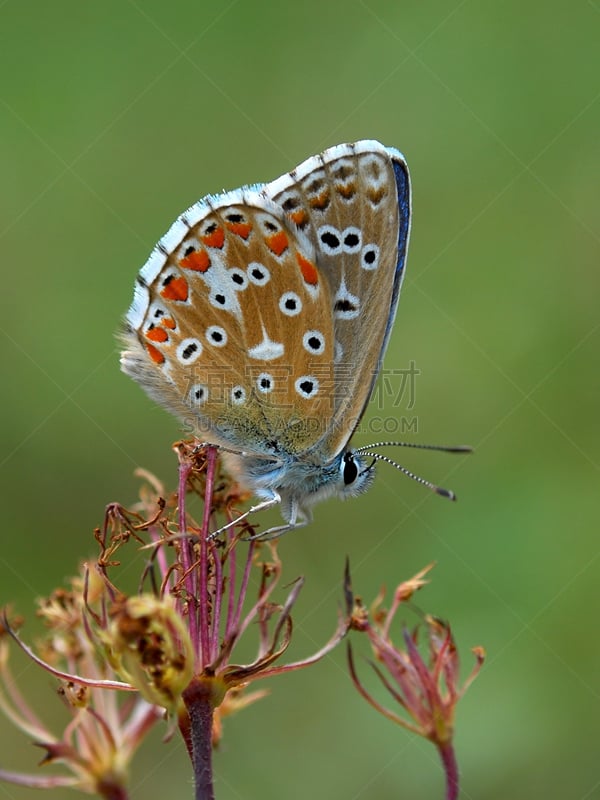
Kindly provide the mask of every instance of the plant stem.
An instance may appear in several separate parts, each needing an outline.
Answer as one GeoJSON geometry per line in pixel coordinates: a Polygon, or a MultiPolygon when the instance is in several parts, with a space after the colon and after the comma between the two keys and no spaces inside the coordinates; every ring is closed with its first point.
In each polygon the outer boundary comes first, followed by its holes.
{"type": "Polygon", "coordinates": [[[198,587],[197,598],[199,598],[197,611],[194,615],[196,619],[196,629],[199,633],[199,639],[196,643],[196,651],[203,664],[210,663],[214,657],[210,650],[210,634],[211,628],[209,604],[204,599],[208,597],[209,557],[209,544],[208,539],[210,532],[209,526],[212,513],[214,482],[217,459],[217,450],[213,447],[208,447],[207,454],[207,467],[202,530],[199,543],[200,553],[199,567],[196,571],[198,587]]]}
{"type": "Polygon", "coordinates": [[[459,779],[458,766],[453,746],[451,742],[437,745],[443,765],[446,777],[446,800],[457,800],[459,793],[459,779]]]}
{"type": "Polygon", "coordinates": [[[214,800],[214,794],[212,770],[212,735],[213,707],[209,690],[199,680],[193,680],[183,694],[183,699],[188,712],[190,723],[191,756],[194,775],[195,791],[195,800],[214,800]]]}
{"type": "MultiPolygon", "coordinates": [[[[187,480],[192,470],[192,463],[188,461],[181,461],[179,467],[178,506],[178,525],[180,534],[185,535],[187,531],[186,500],[187,480]]],[[[195,572],[191,569],[194,559],[193,545],[190,539],[182,542],[181,551],[181,562],[185,578],[185,587],[188,598],[196,598],[198,594],[195,578],[195,572]]],[[[198,650],[199,642],[198,621],[191,605],[188,617],[188,626],[191,639],[196,650],[198,650]]]]}
{"type": "Polygon", "coordinates": [[[120,783],[107,781],[98,787],[98,794],[105,800],[128,800],[129,795],[124,787],[120,783]]]}

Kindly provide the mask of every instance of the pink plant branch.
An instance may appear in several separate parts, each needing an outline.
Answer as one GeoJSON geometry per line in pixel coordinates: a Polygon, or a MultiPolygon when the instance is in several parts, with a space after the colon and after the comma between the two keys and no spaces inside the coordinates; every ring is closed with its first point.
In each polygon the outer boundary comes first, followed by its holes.
{"type": "Polygon", "coordinates": [[[385,595],[381,591],[368,615],[360,600],[356,601],[352,616],[352,628],[367,635],[376,660],[371,666],[384,687],[410,720],[386,707],[372,696],[359,679],[351,649],[348,645],[348,659],[350,675],[357,690],[379,713],[409,731],[427,738],[436,746],[441,759],[446,780],[446,800],[457,800],[459,792],[459,774],[453,743],[455,706],[480,670],[484,657],[483,648],[475,648],[476,663],[467,681],[459,688],[459,664],[458,653],[449,625],[431,616],[425,616],[423,628],[427,635],[428,658],[423,657],[417,643],[417,629],[411,634],[404,626],[402,630],[404,647],[394,646],[390,636],[391,625],[399,609],[425,584],[424,577],[431,567],[427,567],[411,579],[400,584],[395,591],[390,611],[380,610],[385,595]]]}
{"type": "Polygon", "coordinates": [[[7,632],[13,639],[25,654],[33,661],[55,677],[68,682],[72,682],[84,686],[105,689],[136,692],[137,690],[131,684],[119,681],[86,678],[86,677],[60,670],[56,668],[36,655],[36,653],[24,642],[20,638],[10,626],[6,617],[2,618],[7,632]]]}

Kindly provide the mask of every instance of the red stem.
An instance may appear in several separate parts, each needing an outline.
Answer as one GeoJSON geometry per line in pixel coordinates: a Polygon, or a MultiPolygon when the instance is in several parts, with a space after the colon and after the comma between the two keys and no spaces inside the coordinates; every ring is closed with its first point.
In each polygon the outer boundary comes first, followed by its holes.
{"type": "MultiPolygon", "coordinates": [[[[200,556],[198,574],[198,594],[196,598],[199,615],[198,625],[200,640],[200,664],[205,665],[212,661],[213,655],[210,651],[210,627],[208,593],[208,573],[209,551],[208,537],[210,533],[210,522],[212,511],[214,484],[217,456],[217,451],[215,447],[207,447],[207,463],[203,518],[200,539],[200,556]]],[[[218,625],[218,619],[212,622],[218,625]]]]}
{"type": "Polygon", "coordinates": [[[104,783],[101,782],[97,789],[99,796],[103,798],[103,800],[128,800],[129,795],[123,786],[119,784],[108,782],[104,783]]]}
{"type": "Polygon", "coordinates": [[[183,694],[183,699],[188,712],[190,724],[191,757],[194,775],[195,789],[195,800],[215,800],[212,772],[212,734],[213,708],[209,690],[198,681],[192,681],[183,694]]]}
{"type": "MultiPolygon", "coordinates": [[[[192,606],[193,600],[197,595],[194,577],[191,567],[193,556],[193,546],[190,541],[183,539],[181,546],[181,560],[185,578],[185,586],[189,602],[188,622],[190,637],[194,646],[197,650],[199,642],[196,613],[192,606]]],[[[183,461],[179,466],[178,507],[178,525],[180,534],[186,534],[187,530],[186,507],[186,496],[187,480],[192,468],[191,462],[183,461]]]]}
{"type": "Polygon", "coordinates": [[[446,800],[457,800],[459,793],[459,779],[458,766],[453,746],[451,742],[438,745],[438,749],[443,765],[446,777],[446,800]]]}

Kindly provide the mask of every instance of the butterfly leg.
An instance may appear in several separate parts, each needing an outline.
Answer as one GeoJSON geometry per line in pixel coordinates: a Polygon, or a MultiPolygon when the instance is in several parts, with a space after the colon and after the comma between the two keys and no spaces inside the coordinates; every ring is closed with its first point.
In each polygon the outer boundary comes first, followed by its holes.
{"type": "MultiPolygon", "coordinates": [[[[218,535],[244,520],[250,515],[256,512],[265,510],[274,506],[281,502],[281,497],[275,490],[263,490],[263,494],[268,495],[262,501],[219,529],[211,533],[208,537],[209,542],[218,536],[218,535]]],[[[259,538],[259,536],[254,537],[250,537],[250,539],[259,538]]]]}
{"type": "Polygon", "coordinates": [[[291,507],[291,513],[289,522],[287,524],[273,527],[268,529],[249,538],[249,541],[267,541],[276,539],[288,532],[308,525],[312,520],[312,513],[308,510],[304,510],[299,507],[298,503],[294,501],[291,507]]]}

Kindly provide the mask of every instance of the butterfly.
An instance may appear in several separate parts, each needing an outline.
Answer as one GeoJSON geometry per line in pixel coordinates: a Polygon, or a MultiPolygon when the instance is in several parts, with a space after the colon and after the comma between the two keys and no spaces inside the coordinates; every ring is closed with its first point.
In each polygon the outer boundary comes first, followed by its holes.
{"type": "Polygon", "coordinates": [[[312,521],[312,505],[331,496],[343,498],[361,494],[373,483],[375,461],[386,461],[439,493],[453,496],[371,449],[387,442],[352,450],[350,440],[361,419],[378,375],[395,317],[405,267],[411,219],[411,194],[408,167],[400,151],[371,140],[333,146],[274,181],[203,198],[182,214],[155,247],[138,276],[122,336],[126,347],[121,357],[122,370],[139,383],[148,395],[179,418],[200,441],[222,447],[228,470],[261,501],[242,516],[279,503],[285,523],[258,535],[268,539],[312,521]]]}

